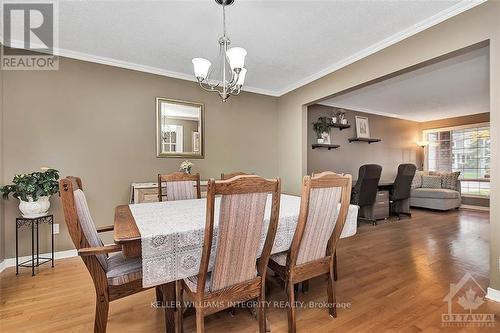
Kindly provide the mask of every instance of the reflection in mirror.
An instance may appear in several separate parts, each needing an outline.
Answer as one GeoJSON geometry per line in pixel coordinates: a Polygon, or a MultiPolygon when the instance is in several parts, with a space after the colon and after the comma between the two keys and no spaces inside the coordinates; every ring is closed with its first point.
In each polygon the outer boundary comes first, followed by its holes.
{"type": "Polygon", "coordinates": [[[204,137],[203,128],[203,104],[191,102],[187,102],[161,98],[157,98],[157,157],[178,157],[203,158],[204,137]]]}

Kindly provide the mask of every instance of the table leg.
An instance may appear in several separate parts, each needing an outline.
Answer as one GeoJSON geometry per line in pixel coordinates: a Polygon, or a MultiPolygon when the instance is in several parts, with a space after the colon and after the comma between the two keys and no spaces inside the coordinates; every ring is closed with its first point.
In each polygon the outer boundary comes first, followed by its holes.
{"type": "Polygon", "coordinates": [[[16,218],[16,237],[15,241],[16,249],[16,275],[20,274],[19,273],[18,268],[19,268],[18,264],[19,266],[18,260],[19,262],[18,245],[18,222],[16,218]]]}
{"type": "Polygon", "coordinates": [[[34,221],[31,221],[32,233],[31,234],[32,255],[32,276],[35,276],[34,267],[35,267],[34,264],[35,259],[34,258],[34,237],[35,239],[34,232],[34,221]]]}
{"type": "Polygon", "coordinates": [[[51,256],[52,260],[51,261],[52,267],[54,267],[54,221],[52,216],[51,221],[51,256]]]}
{"type": "Polygon", "coordinates": [[[35,266],[39,266],[39,229],[38,218],[36,221],[36,237],[37,257],[36,256],[37,265],[35,266]]]}
{"type": "Polygon", "coordinates": [[[162,288],[163,296],[163,300],[165,307],[164,309],[165,313],[165,332],[170,333],[175,333],[175,318],[176,300],[175,285],[175,281],[165,284],[162,288]]]}

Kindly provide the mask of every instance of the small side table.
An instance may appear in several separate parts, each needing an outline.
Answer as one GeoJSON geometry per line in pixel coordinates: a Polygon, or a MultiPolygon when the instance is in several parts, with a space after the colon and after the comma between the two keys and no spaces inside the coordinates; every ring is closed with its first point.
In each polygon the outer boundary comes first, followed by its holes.
{"type": "Polygon", "coordinates": [[[31,267],[32,271],[32,276],[35,276],[35,268],[45,263],[50,262],[52,263],[52,267],[54,267],[54,232],[53,215],[47,215],[43,216],[34,218],[26,218],[22,217],[16,218],[16,275],[20,274],[19,273],[19,267],[31,267]],[[19,264],[19,250],[18,231],[22,228],[31,226],[31,259],[25,261],[19,264]],[[51,258],[44,257],[39,256],[39,224],[43,224],[45,223],[50,224],[51,228],[51,258]],[[36,257],[35,254],[35,226],[36,228],[36,257]]]}

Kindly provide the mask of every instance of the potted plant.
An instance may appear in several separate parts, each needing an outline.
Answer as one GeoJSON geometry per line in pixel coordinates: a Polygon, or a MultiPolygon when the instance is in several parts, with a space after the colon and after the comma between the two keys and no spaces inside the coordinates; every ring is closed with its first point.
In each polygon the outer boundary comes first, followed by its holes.
{"type": "Polygon", "coordinates": [[[190,175],[193,164],[193,163],[187,160],[186,160],[182,162],[180,166],[179,171],[182,171],[190,175]]]}
{"type": "Polygon", "coordinates": [[[332,123],[331,124],[332,119],[328,117],[319,117],[317,121],[312,123],[313,125],[313,129],[316,133],[317,137],[317,142],[320,143],[328,143],[330,130],[332,123]]]}
{"type": "Polygon", "coordinates": [[[0,190],[3,194],[3,198],[7,199],[10,193],[15,198],[20,200],[19,208],[24,218],[33,218],[46,215],[50,207],[49,197],[59,191],[59,183],[58,185],[59,173],[57,170],[49,168],[42,168],[41,171],[35,172],[28,174],[23,174],[15,175],[13,179],[13,184],[0,187],[0,190]]]}

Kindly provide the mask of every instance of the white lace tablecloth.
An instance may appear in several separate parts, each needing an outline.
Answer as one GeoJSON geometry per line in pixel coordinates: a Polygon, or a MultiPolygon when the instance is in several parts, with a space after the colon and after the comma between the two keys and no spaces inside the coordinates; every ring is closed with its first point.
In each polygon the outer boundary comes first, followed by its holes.
{"type": "MultiPolygon", "coordinates": [[[[143,287],[150,287],[192,276],[198,274],[202,251],[206,212],[206,199],[187,200],[131,204],[129,206],[141,235],[142,249],[142,259],[143,287]]],[[[278,253],[289,249],[297,223],[300,204],[300,197],[288,195],[281,195],[279,220],[275,242],[271,253],[278,253]]],[[[340,238],[348,237],[355,234],[357,229],[357,218],[358,206],[350,205],[347,219],[340,238]]],[[[218,213],[219,201],[216,197],[214,236],[214,242],[211,253],[210,267],[212,266],[218,237],[218,213]]],[[[261,239],[261,249],[264,243],[269,223],[271,204],[271,195],[266,205],[265,221],[261,239]]]]}

